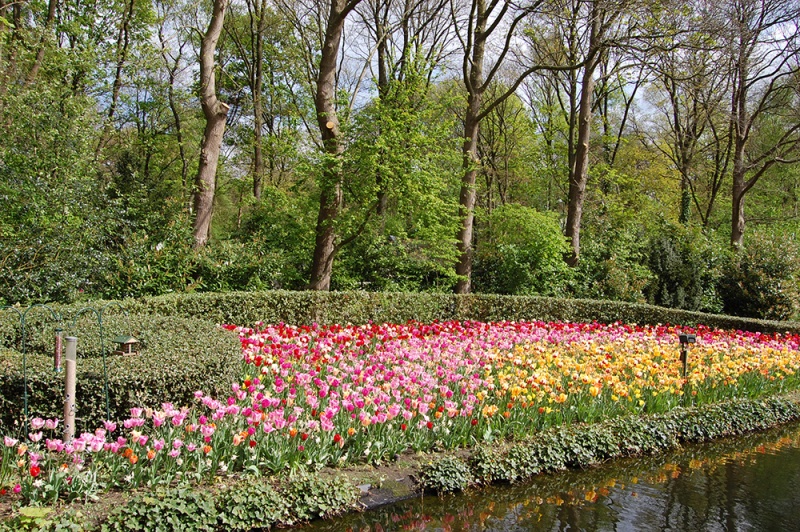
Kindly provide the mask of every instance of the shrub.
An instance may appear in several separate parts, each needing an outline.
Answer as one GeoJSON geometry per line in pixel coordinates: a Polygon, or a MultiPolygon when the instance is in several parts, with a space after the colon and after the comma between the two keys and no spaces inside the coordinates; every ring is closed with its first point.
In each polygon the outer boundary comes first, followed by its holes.
{"type": "Polygon", "coordinates": [[[42,507],[22,507],[14,517],[0,523],[0,532],[82,532],[89,529],[83,515],[80,511],[68,510],[56,514],[52,508],[42,507]]]}
{"type": "Polygon", "coordinates": [[[494,210],[488,218],[486,233],[479,246],[474,271],[474,282],[476,291],[488,293],[558,295],[563,294],[573,273],[562,258],[570,249],[562,234],[558,219],[551,213],[540,213],[533,209],[519,205],[507,204],[494,210]]]}
{"type": "Polygon", "coordinates": [[[217,498],[218,523],[220,528],[226,530],[249,530],[269,527],[273,524],[289,522],[290,508],[286,500],[263,478],[246,478],[239,483],[220,493],[217,498]]]}
{"type": "Polygon", "coordinates": [[[469,467],[465,462],[454,456],[447,456],[421,467],[419,482],[423,489],[441,494],[442,493],[462,491],[473,482],[473,477],[469,467]]]}
{"type": "MultiPolygon", "coordinates": [[[[451,291],[457,280],[452,263],[454,259],[441,249],[442,245],[432,246],[431,242],[408,236],[403,228],[391,223],[394,219],[381,219],[383,227],[364,234],[352,244],[344,249],[337,257],[337,261],[332,280],[332,286],[336,289],[355,289],[362,288],[372,291],[418,292],[427,291],[451,291]],[[387,222],[394,227],[385,227],[387,222]]],[[[456,249],[452,244],[447,249],[456,249]]]]}
{"type": "Polygon", "coordinates": [[[208,491],[197,491],[184,487],[167,489],[157,489],[152,493],[137,496],[125,505],[111,513],[101,527],[102,532],[136,532],[145,530],[154,532],[179,530],[188,532],[192,531],[215,531],[218,516],[213,497],[208,491]]]}
{"type": "Polygon", "coordinates": [[[616,223],[601,216],[594,224],[588,222],[581,234],[581,252],[579,262],[575,269],[571,290],[577,297],[620,301],[637,302],[645,301],[643,290],[651,280],[652,274],[646,265],[647,252],[645,235],[640,220],[620,220],[616,223]]]}
{"type": "Polygon", "coordinates": [[[730,254],[723,266],[723,274],[718,283],[718,289],[723,305],[723,309],[726,314],[755,318],[779,320],[794,318],[798,312],[797,302],[800,295],[798,288],[798,266],[800,259],[800,249],[794,236],[782,234],[779,239],[765,233],[753,232],[744,248],[730,254]]]}
{"type": "Polygon", "coordinates": [[[690,229],[677,225],[664,223],[659,231],[650,239],[648,265],[654,276],[644,290],[649,303],[667,307],[701,311],[721,311],[721,302],[716,293],[716,285],[719,278],[719,266],[724,255],[723,251],[697,229],[690,229]]]}
{"type": "Polygon", "coordinates": [[[286,488],[281,492],[291,510],[290,515],[297,520],[308,520],[336,515],[355,507],[359,492],[345,477],[322,478],[303,469],[299,469],[292,472],[286,482],[286,488]]]}
{"type": "MultiPolygon", "coordinates": [[[[194,294],[175,294],[124,301],[131,312],[163,314],[190,317],[200,317],[215,323],[234,323],[248,326],[260,321],[271,323],[313,324],[388,322],[402,323],[411,320],[429,322],[436,320],[528,320],[652,324],[680,324],[690,326],[701,324],[719,328],[766,332],[800,332],[800,324],[749,319],[658,307],[651,305],[618,301],[479,294],[462,295],[429,293],[281,291],[194,294]]],[[[10,322],[3,323],[0,313],[0,335],[13,328],[10,322]]]]}
{"type": "MultiPolygon", "coordinates": [[[[131,334],[141,340],[143,346],[138,356],[107,355],[106,360],[110,412],[112,420],[129,417],[130,408],[137,406],[157,406],[164,401],[186,406],[191,403],[194,391],[200,389],[209,394],[225,392],[238,377],[241,360],[240,344],[235,335],[198,319],[168,317],[157,315],[109,315],[104,321],[105,344],[108,352],[114,350],[108,339],[120,334],[131,334]]],[[[28,400],[30,416],[61,417],[63,413],[63,374],[53,373],[52,352],[52,324],[34,323],[29,329],[27,366],[28,372],[28,400]]],[[[76,400],[80,426],[90,431],[101,425],[106,416],[103,371],[98,324],[80,320],[72,332],[79,334],[76,400]]],[[[22,355],[15,351],[5,350],[0,352],[0,422],[7,427],[21,423],[23,408],[22,355]]]]}

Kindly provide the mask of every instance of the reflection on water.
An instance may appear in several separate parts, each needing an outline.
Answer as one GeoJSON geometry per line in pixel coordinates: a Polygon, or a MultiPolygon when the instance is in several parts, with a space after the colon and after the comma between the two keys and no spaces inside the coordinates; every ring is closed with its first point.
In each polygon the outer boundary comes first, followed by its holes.
{"type": "Polygon", "coordinates": [[[654,457],[621,460],[592,469],[543,476],[525,484],[493,487],[471,493],[441,498],[428,496],[335,520],[317,522],[300,529],[306,531],[384,532],[406,530],[472,531],[585,530],[589,531],[712,530],[739,531],[743,530],[800,531],[800,423],[765,433],[713,444],[685,447],[678,452],[654,457]]]}

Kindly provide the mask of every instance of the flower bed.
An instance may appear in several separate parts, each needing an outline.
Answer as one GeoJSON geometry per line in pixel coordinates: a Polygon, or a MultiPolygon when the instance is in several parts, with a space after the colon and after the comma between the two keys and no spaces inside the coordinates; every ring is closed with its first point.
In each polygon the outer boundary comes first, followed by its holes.
{"type": "Polygon", "coordinates": [[[131,418],[110,423],[67,444],[56,438],[55,420],[34,419],[32,432],[23,442],[7,436],[3,442],[0,485],[6,495],[16,491],[28,502],[90,496],[104,489],[164,485],[179,480],[204,481],[221,474],[245,471],[270,472],[351,462],[379,462],[409,449],[426,451],[457,448],[509,438],[522,439],[550,427],[644,413],[667,412],[680,405],[705,404],[735,397],[775,394],[798,388],[799,336],[718,331],[700,327],[693,331],[673,327],[529,322],[450,322],[425,324],[412,322],[404,324],[323,327],[278,325],[251,329],[226,325],[240,334],[245,364],[241,381],[233,385],[230,397],[211,397],[198,390],[195,405],[178,406],[166,403],[155,409],[133,408],[131,418]],[[690,349],[688,378],[682,379],[677,333],[696,332],[698,342],[690,349]]]}

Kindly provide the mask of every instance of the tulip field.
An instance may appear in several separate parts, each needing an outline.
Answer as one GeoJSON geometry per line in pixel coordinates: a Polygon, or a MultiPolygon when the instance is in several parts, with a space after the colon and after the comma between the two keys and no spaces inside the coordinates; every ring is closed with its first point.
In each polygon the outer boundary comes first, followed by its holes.
{"type": "Polygon", "coordinates": [[[290,468],[388,460],[407,450],[423,451],[465,447],[506,438],[519,439],[552,425],[596,421],[614,416],[667,411],[675,407],[703,404],[734,397],[754,397],[797,389],[800,364],[800,337],[694,328],[587,323],[494,322],[453,322],[314,326],[261,325],[255,329],[225,325],[240,336],[243,356],[242,373],[228,397],[211,397],[198,390],[195,405],[141,405],[126,420],[114,420],[66,444],[58,438],[59,420],[31,419],[31,434],[4,436],[0,466],[0,494],[19,493],[28,500],[84,497],[106,489],[165,484],[180,478],[199,481],[232,472],[275,472],[290,468]],[[688,374],[683,379],[678,333],[695,332],[698,341],[689,348],[688,374]]]}

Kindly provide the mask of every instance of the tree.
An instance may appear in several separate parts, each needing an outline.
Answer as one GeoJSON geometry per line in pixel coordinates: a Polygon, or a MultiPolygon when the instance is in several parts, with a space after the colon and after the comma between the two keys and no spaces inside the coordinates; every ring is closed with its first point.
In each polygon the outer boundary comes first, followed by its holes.
{"type": "Polygon", "coordinates": [[[662,120],[649,126],[650,131],[639,131],[640,137],[648,147],[665,155],[679,174],[681,195],[678,216],[679,223],[688,225],[693,204],[704,228],[708,226],[724,180],[728,174],[732,139],[728,126],[730,122],[726,107],[730,79],[727,70],[719,67],[725,56],[704,28],[703,12],[695,12],[685,24],[687,37],[681,40],[676,48],[662,50],[656,53],[649,67],[655,79],[653,86],[655,108],[663,115],[662,120]]]}
{"type": "Polygon", "coordinates": [[[800,157],[797,151],[800,146],[800,122],[791,104],[797,93],[797,78],[800,71],[800,63],[797,58],[800,53],[800,7],[795,0],[733,0],[723,4],[720,14],[723,21],[732,72],[731,113],[731,128],[733,137],[732,178],[731,246],[741,248],[744,242],[745,222],[745,197],[767,171],[776,164],[800,163],[800,157]]]}
{"type": "MultiPolygon", "coordinates": [[[[369,45],[375,51],[377,66],[376,84],[379,99],[384,99],[392,82],[405,82],[406,75],[417,70],[413,62],[421,62],[427,66],[427,83],[430,84],[433,73],[446,56],[452,36],[452,29],[447,18],[442,16],[447,3],[446,0],[370,0],[362,4],[357,11],[369,35],[369,45]]],[[[376,175],[377,189],[377,215],[386,214],[388,196],[383,176],[379,171],[376,175]]]]}
{"type": "Polygon", "coordinates": [[[459,214],[462,221],[457,236],[457,246],[460,257],[455,269],[459,279],[454,289],[455,293],[470,293],[471,283],[476,195],[476,179],[481,162],[478,153],[479,126],[481,121],[499,105],[512,95],[527,77],[535,72],[543,70],[572,70],[575,66],[538,61],[538,57],[524,57],[525,50],[517,46],[522,36],[517,31],[544,6],[544,1],[536,1],[521,6],[508,2],[472,0],[463,12],[453,7],[452,14],[453,22],[462,53],[462,80],[467,92],[467,98],[464,120],[462,155],[463,172],[459,200],[459,214]],[[491,101],[485,101],[484,95],[503,69],[511,69],[510,59],[515,59],[517,68],[507,86],[506,90],[494,96],[491,101]],[[498,45],[490,63],[486,63],[487,51],[492,52],[492,45],[498,45]]]}
{"type": "Polygon", "coordinates": [[[341,244],[336,244],[337,237],[335,223],[343,206],[343,176],[341,170],[341,156],[344,150],[342,139],[342,132],[336,112],[336,69],[340,45],[346,17],[358,4],[361,0],[330,0],[328,8],[315,91],[315,110],[325,156],[323,165],[318,216],[316,226],[315,246],[309,287],[313,290],[329,290],[334,258],[341,244]]]}
{"type": "Polygon", "coordinates": [[[229,106],[217,98],[214,62],[216,47],[222,31],[227,4],[227,0],[214,0],[211,20],[201,43],[200,58],[200,100],[206,123],[201,148],[199,168],[195,183],[193,236],[196,248],[202,247],[207,243],[210,231],[214,200],[217,169],[229,106]]]}

